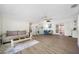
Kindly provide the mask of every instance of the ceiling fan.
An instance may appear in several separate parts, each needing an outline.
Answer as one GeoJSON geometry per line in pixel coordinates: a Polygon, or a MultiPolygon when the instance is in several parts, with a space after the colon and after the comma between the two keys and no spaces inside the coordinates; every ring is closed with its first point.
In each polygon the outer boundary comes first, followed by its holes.
{"type": "Polygon", "coordinates": [[[52,18],[48,17],[49,16],[45,16],[41,18],[47,22],[51,22],[52,18]]]}
{"type": "Polygon", "coordinates": [[[78,6],[78,4],[74,4],[70,7],[73,8],[74,8],[78,6]]]}

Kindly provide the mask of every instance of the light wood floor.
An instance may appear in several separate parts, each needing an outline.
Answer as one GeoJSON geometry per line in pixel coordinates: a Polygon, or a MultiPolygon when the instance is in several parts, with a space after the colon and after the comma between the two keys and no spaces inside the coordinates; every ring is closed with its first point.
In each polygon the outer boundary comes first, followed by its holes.
{"type": "Polygon", "coordinates": [[[77,46],[77,39],[76,39],[69,37],[64,36],[50,35],[38,35],[40,36],[36,36],[33,38],[39,41],[39,43],[29,48],[25,49],[20,52],[17,53],[30,54],[78,54],[79,52],[79,50],[77,46]]]}

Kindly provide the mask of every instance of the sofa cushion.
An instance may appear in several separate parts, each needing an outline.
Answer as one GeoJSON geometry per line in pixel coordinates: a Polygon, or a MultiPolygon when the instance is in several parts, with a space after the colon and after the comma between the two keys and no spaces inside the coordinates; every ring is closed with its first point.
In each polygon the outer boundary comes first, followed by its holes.
{"type": "Polygon", "coordinates": [[[2,36],[3,40],[3,42],[8,42],[12,39],[16,39],[19,38],[17,39],[22,38],[29,37],[28,34],[28,32],[27,34],[25,30],[22,31],[8,31],[2,36]]]}
{"type": "Polygon", "coordinates": [[[25,35],[26,33],[26,31],[18,31],[18,35],[25,35]]]}
{"type": "Polygon", "coordinates": [[[7,31],[6,35],[7,33],[7,36],[15,36],[19,33],[16,31],[7,31]]]}

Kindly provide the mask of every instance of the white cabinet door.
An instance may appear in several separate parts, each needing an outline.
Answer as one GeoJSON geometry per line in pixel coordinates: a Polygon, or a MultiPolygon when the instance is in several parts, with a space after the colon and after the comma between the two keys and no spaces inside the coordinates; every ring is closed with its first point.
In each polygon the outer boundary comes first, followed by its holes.
{"type": "Polygon", "coordinates": [[[78,37],[78,33],[75,29],[75,31],[72,31],[72,36],[73,38],[77,38],[78,37]]]}

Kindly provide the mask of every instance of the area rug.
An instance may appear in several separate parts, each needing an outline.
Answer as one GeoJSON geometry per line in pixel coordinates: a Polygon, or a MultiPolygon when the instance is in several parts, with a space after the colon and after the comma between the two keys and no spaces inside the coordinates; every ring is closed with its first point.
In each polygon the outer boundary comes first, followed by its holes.
{"type": "Polygon", "coordinates": [[[30,40],[32,41],[27,41],[22,43],[18,43],[14,48],[11,48],[11,47],[7,49],[4,53],[7,54],[15,54],[20,51],[24,49],[28,48],[35,45],[36,44],[40,42],[36,40],[30,40]]]}

